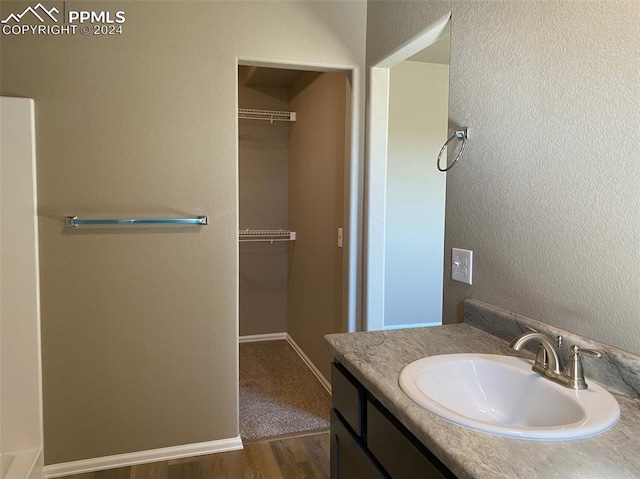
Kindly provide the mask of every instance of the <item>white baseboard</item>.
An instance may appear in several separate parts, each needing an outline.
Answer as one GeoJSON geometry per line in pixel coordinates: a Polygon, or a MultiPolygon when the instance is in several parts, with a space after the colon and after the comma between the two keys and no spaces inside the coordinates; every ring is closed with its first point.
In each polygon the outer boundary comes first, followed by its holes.
{"type": "Polygon", "coordinates": [[[286,335],[286,339],[303,361],[307,365],[311,371],[330,394],[331,394],[331,385],[329,381],[324,377],[313,363],[289,334],[285,333],[286,335]]]}
{"type": "Polygon", "coordinates": [[[292,347],[307,366],[325,388],[331,395],[331,387],[330,383],[320,372],[313,363],[287,332],[280,332],[278,333],[273,333],[239,336],[239,343],[250,342],[268,341],[275,340],[286,340],[292,347]]]}
{"type": "Polygon", "coordinates": [[[223,452],[241,449],[243,448],[240,436],[231,438],[206,442],[175,446],[129,453],[69,462],[45,466],[44,472],[47,479],[101,470],[110,469],[148,463],[223,452]]]}
{"type": "Polygon", "coordinates": [[[443,324],[440,322],[429,322],[425,323],[402,324],[392,325],[385,325],[382,330],[388,330],[407,329],[412,328],[429,327],[440,326],[443,324]]]}
{"type": "Polygon", "coordinates": [[[239,343],[250,342],[268,341],[275,340],[285,340],[288,333],[282,332],[272,333],[252,335],[239,336],[239,343]]]}
{"type": "Polygon", "coordinates": [[[42,477],[42,468],[37,465],[42,462],[42,449],[35,449],[37,450],[22,451],[18,453],[5,454],[3,458],[6,462],[7,459],[11,461],[9,467],[4,476],[3,479],[29,479],[42,477]]]}
{"type": "MultiPolygon", "coordinates": [[[[44,478],[51,479],[71,475],[148,463],[223,452],[242,449],[243,445],[240,436],[232,438],[142,451],[49,465],[44,467],[44,478]]],[[[311,371],[331,395],[331,383],[326,379],[288,333],[270,333],[268,334],[240,336],[238,342],[250,342],[276,340],[286,340],[292,347],[311,371]]]]}

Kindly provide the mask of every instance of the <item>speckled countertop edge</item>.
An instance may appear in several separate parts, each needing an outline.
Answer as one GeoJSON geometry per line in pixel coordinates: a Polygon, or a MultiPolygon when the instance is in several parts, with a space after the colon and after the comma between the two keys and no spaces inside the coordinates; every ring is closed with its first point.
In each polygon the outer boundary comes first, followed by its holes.
{"type": "Polygon", "coordinates": [[[500,437],[476,431],[450,423],[424,410],[408,398],[399,387],[398,378],[401,371],[407,364],[426,356],[467,352],[514,355],[507,342],[466,324],[457,324],[438,327],[328,335],[325,339],[330,351],[358,380],[460,479],[473,478],[493,479],[526,477],[531,478],[640,478],[640,441],[636,435],[640,430],[640,401],[618,393],[612,390],[621,408],[621,419],[614,427],[594,437],[568,441],[532,441],[500,437]]]}

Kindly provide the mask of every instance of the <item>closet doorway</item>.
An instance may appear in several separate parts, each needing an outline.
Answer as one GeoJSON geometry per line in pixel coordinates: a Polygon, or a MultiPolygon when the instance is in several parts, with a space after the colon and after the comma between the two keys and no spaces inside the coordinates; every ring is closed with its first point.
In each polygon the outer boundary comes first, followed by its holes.
{"type": "Polygon", "coordinates": [[[342,247],[345,222],[345,171],[349,164],[351,120],[351,86],[348,72],[323,72],[249,66],[238,66],[239,281],[240,433],[243,441],[329,429],[330,403],[329,384],[331,355],[324,349],[324,334],[345,332],[343,273],[347,253],[342,247]]]}

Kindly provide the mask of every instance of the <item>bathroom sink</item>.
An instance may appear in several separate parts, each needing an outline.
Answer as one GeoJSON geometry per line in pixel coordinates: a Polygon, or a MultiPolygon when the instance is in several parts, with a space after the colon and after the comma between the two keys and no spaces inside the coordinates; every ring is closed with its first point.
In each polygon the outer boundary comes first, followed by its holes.
{"type": "Polygon", "coordinates": [[[554,383],[531,371],[532,362],[521,358],[497,355],[479,354],[449,354],[428,357],[415,361],[404,368],[400,375],[399,383],[402,390],[415,402],[425,409],[451,422],[473,429],[497,435],[536,440],[565,440],[592,436],[608,429],[617,422],[620,412],[617,402],[611,394],[600,386],[590,381],[588,389],[576,391],[554,383]]]}

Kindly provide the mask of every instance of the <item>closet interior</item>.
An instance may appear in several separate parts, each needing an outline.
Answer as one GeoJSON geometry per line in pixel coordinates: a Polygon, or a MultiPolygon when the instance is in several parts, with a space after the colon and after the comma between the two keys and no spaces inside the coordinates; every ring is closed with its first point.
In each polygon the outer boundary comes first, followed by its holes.
{"type": "Polygon", "coordinates": [[[330,399],[327,391],[331,357],[324,347],[323,338],[325,334],[345,331],[343,290],[343,250],[339,240],[345,217],[345,167],[349,160],[351,93],[350,81],[346,72],[319,72],[248,66],[238,66],[239,223],[240,363],[240,427],[243,440],[327,428],[330,399]],[[290,415],[297,410],[297,419],[290,415]]]}

